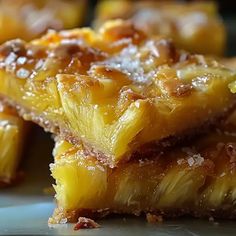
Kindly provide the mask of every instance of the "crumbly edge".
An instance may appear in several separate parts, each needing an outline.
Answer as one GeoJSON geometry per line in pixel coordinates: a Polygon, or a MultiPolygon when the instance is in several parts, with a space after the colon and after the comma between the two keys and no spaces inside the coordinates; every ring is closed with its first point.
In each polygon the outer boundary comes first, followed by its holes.
{"type": "Polygon", "coordinates": [[[4,96],[0,95],[0,99],[2,103],[17,110],[18,113],[23,119],[32,121],[42,127],[43,127],[46,132],[50,132],[54,134],[59,137],[59,139],[65,140],[69,142],[74,145],[78,145],[83,144],[85,151],[85,155],[95,156],[101,163],[110,167],[113,168],[117,166],[122,163],[126,162],[131,159],[136,158],[142,159],[148,157],[152,158],[159,155],[164,151],[168,150],[172,147],[177,145],[184,141],[185,143],[191,140],[198,135],[206,133],[228,117],[236,107],[236,101],[227,108],[225,108],[223,112],[217,116],[211,119],[207,120],[203,123],[197,127],[190,129],[184,131],[181,135],[177,136],[170,136],[161,140],[157,141],[153,141],[143,145],[135,150],[132,154],[129,154],[118,163],[113,163],[113,156],[108,156],[103,153],[95,148],[90,144],[88,142],[84,141],[77,137],[74,137],[72,133],[62,125],[58,123],[45,119],[44,115],[39,115],[22,106],[17,103],[12,101],[4,96]]]}
{"type": "Polygon", "coordinates": [[[86,217],[94,219],[99,219],[104,218],[111,215],[119,215],[123,214],[127,215],[140,216],[144,214],[148,214],[157,215],[166,219],[176,218],[186,216],[191,216],[197,218],[211,218],[211,217],[219,219],[236,219],[236,210],[233,205],[229,206],[223,206],[219,209],[214,209],[198,210],[197,208],[193,209],[187,208],[183,208],[160,210],[156,209],[150,210],[141,210],[141,209],[126,211],[111,209],[101,209],[97,210],[89,209],[77,209],[69,211],[62,208],[58,207],[54,210],[53,216],[48,219],[48,224],[77,223],[79,217],[86,217]]]}

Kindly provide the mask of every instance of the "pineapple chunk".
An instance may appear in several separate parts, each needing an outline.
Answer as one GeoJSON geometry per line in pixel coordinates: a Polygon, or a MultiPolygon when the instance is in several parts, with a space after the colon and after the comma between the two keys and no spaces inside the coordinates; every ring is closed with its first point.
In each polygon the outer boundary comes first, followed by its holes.
{"type": "Polygon", "coordinates": [[[192,3],[180,2],[141,1],[121,0],[114,1],[104,0],[98,4],[94,25],[95,29],[107,20],[118,18],[121,19],[130,19],[137,26],[143,29],[149,34],[161,34],[172,38],[178,47],[182,48],[191,52],[204,54],[217,55],[222,55],[225,49],[226,41],[226,31],[223,23],[217,12],[217,5],[213,2],[197,2],[192,3]]]}
{"type": "Polygon", "coordinates": [[[188,147],[179,147],[153,159],[147,159],[131,161],[120,165],[116,168],[110,168],[99,163],[94,156],[88,155],[84,151],[82,146],[76,147],[64,141],[57,141],[54,151],[55,162],[50,167],[56,182],[54,186],[56,193],[56,200],[58,205],[52,218],[50,218],[49,223],[72,222],[76,222],[79,216],[84,216],[91,217],[104,216],[110,213],[125,213],[138,215],[143,212],[161,214],[165,216],[172,216],[189,214],[202,217],[211,216],[231,218],[235,218],[236,182],[235,160],[236,156],[236,135],[226,130],[210,134],[204,138],[200,139],[188,147]]]}
{"type": "Polygon", "coordinates": [[[25,134],[25,130],[26,126],[24,121],[16,115],[16,113],[11,109],[0,105],[0,151],[1,149],[0,156],[0,186],[10,184],[15,178],[17,169],[21,155],[24,138],[25,134]]]}
{"type": "Polygon", "coordinates": [[[150,147],[156,152],[162,141],[170,137],[179,137],[197,130],[201,126],[214,121],[220,116],[225,115],[228,109],[234,105],[234,95],[228,90],[228,84],[236,79],[235,73],[219,66],[217,62],[199,55],[193,55],[176,49],[170,40],[160,37],[149,37],[129,22],[117,21],[108,22],[97,33],[87,28],[58,32],[51,32],[40,39],[27,43],[18,40],[5,43],[0,48],[0,93],[8,103],[18,108],[20,113],[25,119],[37,122],[47,130],[60,135],[64,139],[74,144],[83,143],[89,151],[97,156],[104,163],[114,166],[130,158],[135,151],[143,155],[150,147]]]}
{"type": "Polygon", "coordinates": [[[0,34],[0,41],[1,43],[11,39],[20,38],[26,40],[30,40],[39,36],[44,33],[49,29],[54,29],[73,28],[81,25],[84,18],[84,13],[86,0],[73,1],[61,0],[15,0],[5,1],[1,0],[0,3],[0,28],[1,32],[5,32],[0,34]]]}

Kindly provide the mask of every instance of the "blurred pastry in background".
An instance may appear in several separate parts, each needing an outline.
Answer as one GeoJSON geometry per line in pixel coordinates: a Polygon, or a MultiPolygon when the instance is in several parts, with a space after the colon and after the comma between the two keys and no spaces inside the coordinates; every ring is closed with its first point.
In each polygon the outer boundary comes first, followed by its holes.
{"type": "Polygon", "coordinates": [[[7,186],[18,181],[18,167],[22,154],[23,148],[28,130],[29,125],[19,117],[18,117],[16,112],[12,109],[1,104],[0,102],[0,161],[0,186],[7,186]]]}
{"type": "Polygon", "coordinates": [[[120,0],[113,1],[105,0],[101,0],[97,6],[95,22],[93,24],[95,28],[99,27],[103,22],[109,19],[121,18],[122,19],[130,19],[134,24],[150,34],[161,34],[172,38],[176,44],[176,46],[194,53],[208,54],[213,55],[221,55],[224,53],[226,42],[226,31],[221,18],[218,13],[217,5],[213,2],[195,2],[189,3],[169,1],[142,1],[120,0]]]}
{"type": "Polygon", "coordinates": [[[79,26],[83,23],[84,15],[85,17],[86,0],[28,0],[0,0],[0,43],[11,39],[20,38],[26,40],[30,40],[39,36],[44,33],[49,29],[56,29],[56,30],[72,28],[79,26]]]}

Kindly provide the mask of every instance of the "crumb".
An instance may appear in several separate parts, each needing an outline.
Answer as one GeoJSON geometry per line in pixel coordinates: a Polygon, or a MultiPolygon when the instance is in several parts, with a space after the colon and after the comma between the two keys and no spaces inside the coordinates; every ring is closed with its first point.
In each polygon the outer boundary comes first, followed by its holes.
{"type": "Polygon", "coordinates": [[[163,217],[161,215],[157,215],[148,213],[146,215],[146,219],[148,223],[159,223],[163,222],[163,217]]]}
{"type": "Polygon", "coordinates": [[[59,223],[62,224],[66,224],[67,222],[67,218],[62,218],[59,223]]]}
{"type": "Polygon", "coordinates": [[[87,229],[100,228],[101,226],[97,223],[91,219],[84,217],[79,217],[78,222],[75,224],[74,229],[74,230],[87,229]]]}
{"type": "Polygon", "coordinates": [[[212,216],[210,217],[209,218],[209,222],[214,222],[214,218],[212,216]]]}
{"type": "Polygon", "coordinates": [[[212,217],[209,217],[209,222],[213,223],[216,227],[217,226],[219,225],[219,222],[216,222],[214,218],[215,217],[210,216],[212,217]]]}

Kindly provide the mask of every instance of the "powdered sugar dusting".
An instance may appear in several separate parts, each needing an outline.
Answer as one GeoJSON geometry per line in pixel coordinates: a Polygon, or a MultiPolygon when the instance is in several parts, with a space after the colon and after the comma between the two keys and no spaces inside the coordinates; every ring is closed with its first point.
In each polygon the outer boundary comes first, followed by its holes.
{"type": "Polygon", "coordinates": [[[190,167],[196,166],[194,167],[201,166],[203,164],[204,160],[204,158],[199,154],[195,154],[191,156],[187,159],[187,161],[188,163],[190,167]]]}
{"type": "Polygon", "coordinates": [[[149,82],[151,78],[155,75],[155,71],[153,71],[145,72],[144,67],[144,62],[140,58],[141,56],[138,47],[135,45],[129,45],[128,47],[123,49],[119,54],[111,58],[100,63],[96,63],[99,65],[104,65],[108,68],[112,70],[113,69],[120,71],[125,74],[134,81],[138,82],[145,83],[149,82]]]}

